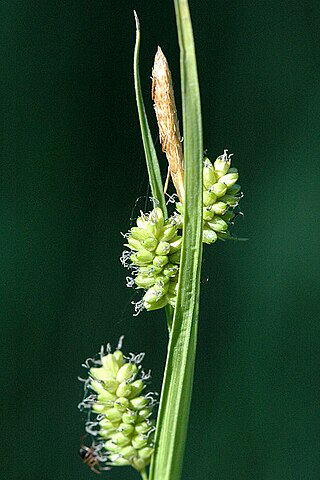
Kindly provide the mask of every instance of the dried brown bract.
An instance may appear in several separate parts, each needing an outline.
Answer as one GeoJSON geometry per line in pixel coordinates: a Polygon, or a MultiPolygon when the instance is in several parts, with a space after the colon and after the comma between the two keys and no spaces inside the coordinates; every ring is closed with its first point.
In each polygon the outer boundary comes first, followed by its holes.
{"type": "Polygon", "coordinates": [[[184,197],[183,154],[181,140],[172,84],[171,75],[167,60],[159,46],[154,61],[152,73],[152,97],[156,114],[159,130],[160,142],[163,150],[166,154],[169,165],[169,171],[180,201],[183,201],[184,197]]]}

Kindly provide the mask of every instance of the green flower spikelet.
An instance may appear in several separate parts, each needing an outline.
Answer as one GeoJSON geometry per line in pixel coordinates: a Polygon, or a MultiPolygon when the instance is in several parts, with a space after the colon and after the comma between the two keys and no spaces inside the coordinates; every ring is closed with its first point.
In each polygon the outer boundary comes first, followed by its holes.
{"type": "MultiPolygon", "coordinates": [[[[235,216],[234,209],[239,203],[241,196],[241,187],[236,183],[239,176],[236,168],[231,168],[231,157],[225,150],[224,154],[218,157],[213,164],[208,158],[204,158],[203,167],[203,242],[209,244],[214,243],[218,238],[224,240],[232,238],[228,230],[231,223],[235,216]]],[[[183,212],[183,204],[177,203],[176,208],[182,217],[183,212]]]]}
{"type": "Polygon", "coordinates": [[[96,366],[89,369],[89,378],[86,384],[86,391],[95,391],[94,395],[85,394],[85,398],[78,408],[83,409],[90,409],[89,414],[90,421],[87,422],[86,427],[87,432],[97,437],[99,441],[95,449],[107,464],[113,466],[131,466],[140,472],[144,472],[146,467],[149,463],[154,450],[153,444],[154,438],[154,420],[149,420],[156,402],[153,397],[154,393],[142,394],[151,373],[145,374],[141,369],[140,363],[144,357],[144,354],[131,354],[129,359],[124,356],[121,350],[116,350],[112,354],[108,345],[109,353],[101,355],[99,360],[93,362],[96,366]],[[92,421],[92,415],[97,415],[96,421],[92,421]],[[101,455],[101,451],[105,452],[105,458],[101,455]]]}
{"type": "Polygon", "coordinates": [[[135,276],[134,281],[138,288],[142,288],[146,290],[142,300],[143,306],[146,310],[153,310],[161,308],[169,304],[174,307],[175,305],[182,238],[178,233],[178,227],[174,216],[165,221],[161,208],[155,208],[150,213],[141,215],[136,222],[137,226],[132,228],[127,237],[127,242],[126,246],[130,248],[130,264],[124,265],[132,269],[135,276]]]}

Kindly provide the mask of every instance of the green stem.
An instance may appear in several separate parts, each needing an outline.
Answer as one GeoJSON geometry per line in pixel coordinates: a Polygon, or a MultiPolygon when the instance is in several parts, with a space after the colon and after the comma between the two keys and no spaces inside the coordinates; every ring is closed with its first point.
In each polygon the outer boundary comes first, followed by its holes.
{"type": "Polygon", "coordinates": [[[142,480],[148,480],[148,476],[146,471],[144,468],[144,470],[140,472],[142,480]]]}
{"type": "Polygon", "coordinates": [[[177,300],[169,344],[158,418],[154,454],[150,469],[150,480],[179,480],[181,476],[191,399],[196,349],[202,251],[202,166],[203,158],[202,127],[200,97],[193,34],[188,4],[187,0],[174,0],[180,49],[181,84],[183,112],[185,189],[183,240],[177,300]]]}

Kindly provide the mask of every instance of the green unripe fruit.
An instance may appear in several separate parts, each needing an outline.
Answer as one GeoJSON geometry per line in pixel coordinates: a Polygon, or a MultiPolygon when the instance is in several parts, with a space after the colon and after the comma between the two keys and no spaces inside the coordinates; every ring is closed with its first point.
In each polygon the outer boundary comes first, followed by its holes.
{"type": "Polygon", "coordinates": [[[114,424],[109,420],[105,417],[101,420],[100,420],[99,424],[102,428],[106,430],[114,428],[114,424]]]}
{"type": "Polygon", "coordinates": [[[145,409],[141,409],[138,413],[138,422],[140,422],[147,419],[151,414],[151,409],[149,408],[143,408],[145,409]]]}
{"type": "Polygon", "coordinates": [[[139,434],[145,434],[149,431],[151,427],[150,423],[144,421],[139,424],[138,423],[135,427],[135,431],[139,434]]]}
{"type": "Polygon", "coordinates": [[[132,393],[131,385],[125,381],[121,383],[120,383],[118,388],[116,392],[117,396],[122,397],[130,397],[132,393]]]}
{"type": "Polygon", "coordinates": [[[119,396],[115,402],[114,403],[114,408],[123,413],[129,408],[129,401],[127,398],[119,396]]]}
{"type": "MultiPolygon", "coordinates": [[[[227,191],[227,185],[223,183],[221,183],[221,179],[219,179],[219,182],[212,186],[210,190],[211,191],[215,194],[217,198],[224,196],[227,191]]],[[[222,178],[224,178],[223,176],[222,178]]]]}
{"type": "Polygon", "coordinates": [[[212,207],[207,207],[203,208],[203,220],[206,221],[212,220],[215,214],[211,208],[212,207]]]}
{"type": "Polygon", "coordinates": [[[130,436],[135,431],[135,427],[131,424],[125,423],[121,423],[119,426],[118,431],[122,433],[125,436],[130,436]]]}
{"type": "Polygon", "coordinates": [[[168,225],[162,228],[162,230],[161,241],[166,242],[170,242],[170,241],[176,234],[177,228],[172,225],[168,225]]]}
{"type": "Polygon", "coordinates": [[[104,404],[99,403],[95,403],[92,407],[92,410],[98,414],[106,413],[109,409],[109,407],[104,405],[104,404]]]}
{"type": "Polygon", "coordinates": [[[118,350],[116,350],[113,354],[113,356],[117,363],[119,367],[120,368],[125,362],[122,351],[118,350]]]}
{"type": "Polygon", "coordinates": [[[149,403],[149,400],[143,396],[141,396],[131,400],[131,405],[132,409],[137,410],[141,410],[145,408],[149,403]]]}
{"type": "Polygon", "coordinates": [[[136,252],[137,253],[132,254],[130,258],[133,264],[140,266],[144,266],[149,264],[149,263],[153,261],[154,255],[153,253],[148,251],[149,250],[142,249],[136,252]]]}
{"type": "Polygon", "coordinates": [[[207,227],[206,226],[203,230],[203,242],[207,244],[211,244],[215,242],[217,239],[218,238],[216,233],[214,231],[207,227]]]}
{"type": "Polygon", "coordinates": [[[215,172],[212,164],[209,159],[206,158],[204,161],[203,174],[203,184],[204,186],[207,190],[217,181],[215,172]]]}
{"type": "Polygon", "coordinates": [[[168,290],[168,284],[162,284],[158,283],[153,286],[153,287],[149,288],[143,298],[143,301],[148,304],[154,304],[158,302],[168,290]]]}
{"type": "Polygon", "coordinates": [[[225,202],[227,205],[228,206],[235,207],[237,206],[239,202],[239,198],[229,195],[225,195],[225,196],[221,198],[221,201],[225,202]]]}
{"type": "Polygon", "coordinates": [[[118,454],[113,454],[109,456],[110,462],[115,465],[122,466],[127,466],[131,465],[130,461],[125,459],[121,457],[120,458],[118,454]]]}
{"type": "Polygon", "coordinates": [[[137,275],[136,279],[135,277],[135,282],[138,287],[142,288],[147,289],[154,285],[156,281],[157,276],[151,276],[149,277],[145,275],[137,275]]]}
{"type": "Polygon", "coordinates": [[[164,217],[161,208],[158,207],[151,211],[148,217],[148,222],[150,222],[156,224],[160,230],[164,225],[164,217]]]}
{"type": "Polygon", "coordinates": [[[229,173],[225,175],[221,177],[220,176],[219,182],[223,182],[228,188],[232,187],[237,181],[239,177],[238,173],[229,173]]]}
{"type": "Polygon", "coordinates": [[[138,453],[136,449],[131,446],[127,446],[129,447],[126,447],[121,450],[121,454],[124,459],[129,460],[130,460],[137,457],[138,455],[138,453]]]}
{"type": "Polygon", "coordinates": [[[203,202],[204,206],[208,206],[214,204],[217,198],[217,197],[215,194],[211,189],[214,187],[210,187],[210,191],[205,189],[203,191],[203,202]]]}
{"type": "Polygon", "coordinates": [[[179,269],[178,265],[174,265],[170,263],[169,263],[164,267],[163,271],[163,274],[168,277],[174,277],[178,273],[179,269]]]}
{"type": "Polygon", "coordinates": [[[142,448],[146,447],[148,443],[148,439],[145,438],[140,435],[136,435],[136,436],[132,438],[132,443],[133,447],[137,449],[137,450],[142,448]]]}
{"type": "Polygon", "coordinates": [[[140,472],[140,471],[144,470],[146,466],[146,462],[141,458],[140,457],[136,457],[132,460],[132,464],[135,469],[140,472]]]}
{"type": "MultiPolygon", "coordinates": [[[[100,382],[93,380],[91,382],[92,389],[93,388],[98,394],[103,395],[104,399],[112,401],[116,398],[115,395],[107,391],[104,386],[103,381],[100,382]]],[[[90,373],[93,378],[94,376],[92,370],[97,370],[95,369],[91,369],[90,373]]]]}
{"type": "MultiPolygon", "coordinates": [[[[116,357],[112,354],[111,353],[101,358],[102,365],[109,373],[107,379],[108,377],[112,377],[114,378],[119,370],[120,367],[116,357]]],[[[95,369],[91,369],[92,372],[95,369]]]]}
{"type": "Polygon", "coordinates": [[[141,395],[140,394],[144,388],[144,384],[142,380],[141,379],[137,379],[139,380],[136,380],[130,384],[131,389],[131,393],[130,397],[133,398],[139,395],[141,395]]]}
{"type": "MultiPolygon", "coordinates": [[[[91,374],[94,379],[102,381],[106,379],[107,379],[110,374],[108,370],[99,368],[92,368],[90,371],[91,374]]],[[[118,365],[117,368],[119,369],[118,365]]]]}
{"type": "Polygon", "coordinates": [[[154,302],[149,302],[145,299],[145,295],[143,298],[143,301],[145,309],[148,311],[150,311],[158,309],[165,307],[168,303],[168,299],[167,299],[166,295],[164,295],[156,301],[154,302]]]}
{"type": "Polygon", "coordinates": [[[100,437],[105,438],[109,437],[116,433],[117,430],[115,426],[112,427],[108,429],[100,429],[99,432],[100,437]]]}
{"type": "Polygon", "coordinates": [[[131,444],[131,438],[127,438],[129,437],[122,434],[124,433],[120,432],[118,432],[114,434],[112,438],[113,443],[117,445],[122,447],[127,446],[130,444],[131,444]]]}
{"type": "Polygon", "coordinates": [[[227,173],[230,167],[231,161],[226,155],[222,155],[217,158],[214,163],[214,168],[216,173],[219,178],[227,173]]]}
{"type": "Polygon", "coordinates": [[[115,408],[109,408],[105,413],[106,418],[112,422],[112,423],[119,422],[121,421],[122,417],[122,412],[115,408]]]}
{"type": "Polygon", "coordinates": [[[152,265],[139,267],[139,274],[146,276],[148,276],[152,275],[156,276],[162,272],[162,268],[156,267],[152,264],[150,264],[152,265]]]}
{"type": "Polygon", "coordinates": [[[153,261],[153,265],[156,267],[161,268],[165,266],[168,262],[168,256],[164,255],[159,255],[155,257],[154,257],[153,261]]]}
{"type": "Polygon", "coordinates": [[[208,222],[208,226],[213,230],[217,232],[226,231],[228,228],[228,224],[220,217],[216,216],[212,221],[208,222]]]}
{"type": "Polygon", "coordinates": [[[122,417],[122,421],[123,423],[132,424],[134,425],[136,422],[138,416],[137,412],[133,411],[129,411],[124,413],[123,413],[122,417]]]}
{"type": "Polygon", "coordinates": [[[129,380],[134,379],[138,371],[138,367],[134,364],[130,363],[125,363],[119,370],[117,374],[117,381],[120,382],[125,382],[129,380]]]}
{"type": "Polygon", "coordinates": [[[173,241],[170,244],[170,254],[174,254],[174,253],[179,251],[180,252],[182,244],[182,238],[181,236],[177,236],[177,238],[173,241]]]}
{"type": "MultiPolygon", "coordinates": [[[[141,242],[141,248],[143,248],[151,252],[152,252],[157,249],[158,244],[158,240],[154,238],[147,238],[141,242]]],[[[130,242],[129,245],[130,247],[130,242]]]]}
{"type": "MultiPolygon", "coordinates": [[[[214,213],[218,215],[223,215],[226,211],[228,207],[228,205],[222,201],[220,201],[216,203],[211,207],[214,213]]],[[[222,198],[224,198],[223,196],[222,198]]]]}
{"type": "Polygon", "coordinates": [[[131,238],[131,237],[140,241],[142,241],[151,238],[150,233],[143,228],[136,227],[132,227],[130,231],[130,235],[129,238],[131,238]]]}
{"type": "Polygon", "coordinates": [[[110,393],[114,394],[116,391],[118,387],[118,383],[116,380],[112,379],[107,379],[103,381],[103,385],[104,391],[106,390],[110,393]]]}
{"type": "MultiPolygon", "coordinates": [[[[141,231],[145,231],[147,233],[147,237],[144,238],[146,238],[151,237],[150,232],[147,231],[147,224],[148,226],[147,217],[145,216],[140,216],[142,217],[138,217],[136,221],[137,225],[137,226],[141,231]]],[[[132,232],[132,229],[131,230],[132,232]]]]}
{"type": "Polygon", "coordinates": [[[153,448],[149,447],[145,447],[139,451],[139,455],[142,459],[147,460],[152,456],[153,452],[153,448]]]}
{"type": "Polygon", "coordinates": [[[150,214],[146,217],[148,218],[147,223],[147,227],[146,225],[147,230],[157,238],[161,232],[161,230],[164,224],[164,219],[162,211],[160,208],[157,208],[150,212],[150,214]]]}
{"type": "Polygon", "coordinates": [[[164,255],[168,255],[167,254],[170,250],[170,243],[162,241],[160,242],[159,242],[158,246],[155,252],[157,256],[158,255],[160,256],[164,255]]]}
{"type": "Polygon", "coordinates": [[[121,454],[124,459],[128,459],[128,460],[132,458],[137,456],[137,450],[131,446],[124,447],[126,448],[121,449],[121,454]]]}
{"type": "Polygon", "coordinates": [[[106,452],[119,453],[121,447],[114,443],[113,440],[110,440],[106,442],[105,441],[104,448],[108,451],[106,452]]]}
{"type": "Polygon", "coordinates": [[[170,278],[163,274],[156,276],[156,282],[155,286],[160,285],[162,287],[167,283],[169,282],[170,278]]]}
{"type": "Polygon", "coordinates": [[[139,251],[139,250],[143,249],[143,246],[141,242],[133,237],[134,236],[130,236],[128,239],[128,243],[127,246],[131,248],[133,250],[139,251]]]}

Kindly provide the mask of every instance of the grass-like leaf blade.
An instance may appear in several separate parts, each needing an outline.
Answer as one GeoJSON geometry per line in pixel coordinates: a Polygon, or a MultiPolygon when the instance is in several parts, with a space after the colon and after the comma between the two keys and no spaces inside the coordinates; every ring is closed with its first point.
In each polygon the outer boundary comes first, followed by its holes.
{"type": "Polygon", "coordinates": [[[157,425],[155,453],[150,468],[150,480],[179,480],[181,476],[191,399],[195,359],[200,287],[200,280],[202,253],[202,173],[203,151],[201,109],[195,50],[189,8],[187,0],[174,0],[180,49],[181,82],[183,115],[184,158],[185,178],[184,230],[177,301],[170,338],[157,425]]]}
{"type": "MultiPolygon", "coordinates": [[[[136,12],[134,11],[135,22],[136,26],[136,39],[134,53],[134,82],[137,106],[141,132],[143,143],[147,167],[150,186],[151,186],[152,196],[156,204],[162,209],[165,219],[168,216],[167,211],[165,198],[164,194],[160,169],[147,118],[142,93],[139,70],[140,35],[140,23],[136,12]]],[[[167,305],[165,309],[169,332],[171,330],[173,313],[171,306],[167,305]]]]}
{"type": "Polygon", "coordinates": [[[140,35],[140,23],[136,12],[134,12],[136,27],[136,38],[134,54],[134,82],[137,106],[141,132],[145,154],[148,173],[153,199],[155,199],[157,204],[163,211],[165,218],[167,218],[167,211],[162,182],[161,174],[159,165],[147,118],[142,94],[139,70],[140,35]]]}

